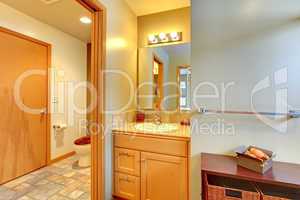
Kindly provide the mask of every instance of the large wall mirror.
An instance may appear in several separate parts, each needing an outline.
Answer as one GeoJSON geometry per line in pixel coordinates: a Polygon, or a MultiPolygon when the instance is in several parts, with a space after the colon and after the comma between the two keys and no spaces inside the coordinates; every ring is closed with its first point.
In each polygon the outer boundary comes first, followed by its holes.
{"type": "Polygon", "coordinates": [[[149,110],[172,111],[189,111],[191,107],[191,72],[192,74],[191,65],[191,43],[185,43],[183,44],[179,44],[164,46],[140,48],[138,52],[138,106],[139,110],[149,110]]]}

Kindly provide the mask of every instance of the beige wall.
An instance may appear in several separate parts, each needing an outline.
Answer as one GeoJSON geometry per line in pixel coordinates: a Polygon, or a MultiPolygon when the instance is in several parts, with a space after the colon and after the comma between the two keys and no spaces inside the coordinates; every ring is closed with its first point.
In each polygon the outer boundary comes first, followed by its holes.
{"type": "Polygon", "coordinates": [[[178,9],[154,14],[142,16],[138,17],[138,26],[139,30],[138,39],[138,46],[140,47],[144,47],[148,45],[148,43],[147,39],[149,34],[158,34],[162,32],[168,33],[172,32],[177,31],[183,32],[183,41],[184,43],[192,41],[191,40],[190,23],[190,8],[181,8],[183,9],[178,9]]]}
{"type": "MultiPolygon", "coordinates": [[[[279,23],[281,10],[253,8],[251,15],[241,12],[241,8],[248,8],[247,2],[228,1],[210,0],[193,0],[192,13],[192,80],[193,90],[200,83],[206,81],[216,84],[220,90],[222,83],[235,82],[235,85],[227,89],[225,110],[251,111],[250,101],[252,90],[258,82],[269,76],[271,86],[255,94],[254,104],[258,111],[275,111],[275,93],[281,89],[288,88],[288,102],[291,106],[290,109],[300,109],[300,97],[296,91],[300,90],[299,81],[300,33],[300,21],[287,19],[279,23]],[[288,67],[288,82],[279,84],[275,83],[275,72],[283,67],[288,67]],[[228,13],[221,12],[225,5],[228,13]],[[259,16],[261,11],[263,16],[259,16]]],[[[220,115],[208,114],[194,117],[197,123],[205,124],[209,127],[214,127],[214,130],[202,129],[192,129],[192,199],[200,199],[200,153],[205,152],[224,154],[232,154],[234,149],[240,145],[254,145],[273,150],[277,155],[275,160],[300,163],[300,158],[297,153],[300,149],[298,142],[300,139],[299,130],[300,132],[299,119],[290,119],[287,123],[287,131],[280,132],[270,127],[253,115],[240,115],[228,114],[220,115]],[[224,132],[214,131],[219,125],[224,126],[224,132]],[[227,134],[226,130],[233,126],[234,130],[233,134],[227,134]]],[[[203,98],[196,100],[197,104],[210,109],[221,109],[220,99],[203,98]]],[[[286,120],[282,119],[275,120],[269,116],[277,128],[285,124],[286,120]]],[[[287,4],[276,0],[272,6],[282,9],[287,4]]],[[[211,94],[212,90],[202,87],[202,94],[211,94]]],[[[260,4],[269,5],[269,1],[256,1],[260,4]]],[[[284,80],[279,75],[279,80],[284,80]]]]}
{"type": "MultiPolygon", "coordinates": [[[[107,9],[107,41],[106,64],[106,70],[117,70],[129,76],[130,80],[134,87],[136,86],[137,68],[137,18],[125,2],[124,0],[99,0],[107,9]]],[[[113,111],[122,116],[127,116],[126,113],[136,109],[134,102],[131,102],[128,107],[125,107],[133,94],[130,93],[130,85],[128,82],[127,78],[122,75],[118,74],[107,73],[105,85],[106,85],[105,92],[105,103],[106,110],[113,111]]],[[[105,139],[105,154],[106,158],[105,175],[105,193],[105,199],[111,199],[112,191],[112,182],[113,178],[112,173],[112,141],[110,128],[112,124],[114,114],[106,114],[106,124],[107,128],[105,139]]]]}
{"type": "MultiPolygon", "coordinates": [[[[26,15],[14,9],[9,7],[4,4],[0,3],[0,26],[2,26],[15,31],[49,43],[52,45],[52,67],[64,71],[65,77],[56,79],[62,81],[73,81],[77,82],[86,80],[86,47],[85,43],[63,32],[26,15]]],[[[52,123],[50,127],[54,124],[67,124],[67,128],[63,133],[55,134],[54,130],[51,128],[51,157],[52,159],[73,151],[73,144],[74,140],[84,133],[79,131],[78,124],[79,120],[86,117],[85,116],[75,115],[75,120],[73,125],[66,122],[68,117],[66,113],[63,114],[53,114],[51,119],[52,123]]],[[[81,93],[81,95],[76,98],[79,107],[86,105],[86,95],[81,93]]],[[[62,98],[63,93],[56,93],[58,96],[59,105],[60,107],[66,102],[62,100],[67,98],[67,94],[62,98]]],[[[51,88],[54,84],[53,77],[51,77],[51,88]]],[[[54,104],[51,104],[51,109],[54,109],[54,104]]]]}

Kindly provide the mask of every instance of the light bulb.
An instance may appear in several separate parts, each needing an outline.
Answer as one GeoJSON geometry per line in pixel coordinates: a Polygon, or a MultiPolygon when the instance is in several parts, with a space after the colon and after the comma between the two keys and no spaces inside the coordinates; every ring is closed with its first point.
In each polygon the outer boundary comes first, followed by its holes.
{"type": "Polygon", "coordinates": [[[165,33],[161,33],[160,32],[159,37],[161,41],[165,41],[168,40],[167,35],[165,33]]]}
{"type": "Polygon", "coordinates": [[[170,36],[172,40],[172,41],[176,41],[179,40],[179,33],[177,32],[172,32],[171,34],[170,32],[170,36]]]}
{"type": "Polygon", "coordinates": [[[158,41],[156,36],[152,34],[148,36],[148,39],[149,43],[157,43],[158,41]]]}

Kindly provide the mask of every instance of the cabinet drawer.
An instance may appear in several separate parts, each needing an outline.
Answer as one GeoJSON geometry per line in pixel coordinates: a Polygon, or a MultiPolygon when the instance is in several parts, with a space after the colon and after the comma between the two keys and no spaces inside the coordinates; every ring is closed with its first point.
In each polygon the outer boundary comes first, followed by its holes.
{"type": "Polygon", "coordinates": [[[185,141],[178,140],[164,139],[149,137],[135,136],[115,133],[117,134],[114,134],[114,143],[116,147],[118,147],[132,149],[140,151],[143,151],[157,153],[171,155],[185,157],[187,157],[188,153],[188,143],[185,141]]]}
{"type": "Polygon", "coordinates": [[[140,200],[140,178],[133,176],[127,175],[120,173],[115,173],[115,189],[114,187],[115,192],[115,196],[129,200],[140,200]]]}
{"type": "Polygon", "coordinates": [[[136,176],[140,176],[140,152],[132,150],[125,149],[119,148],[115,148],[114,151],[114,156],[115,160],[114,161],[115,171],[132,175],[136,176]]]}

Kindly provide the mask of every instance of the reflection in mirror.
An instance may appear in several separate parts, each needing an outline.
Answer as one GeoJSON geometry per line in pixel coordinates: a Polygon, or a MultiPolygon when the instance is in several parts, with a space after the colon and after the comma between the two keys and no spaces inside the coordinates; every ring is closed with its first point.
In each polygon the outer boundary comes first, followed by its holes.
{"type": "Polygon", "coordinates": [[[189,66],[179,66],[177,70],[177,79],[179,87],[179,100],[178,107],[179,105],[179,110],[182,111],[186,110],[186,111],[190,110],[191,106],[191,67],[189,66]]]}
{"type": "Polygon", "coordinates": [[[182,44],[164,46],[139,48],[138,65],[138,109],[141,110],[179,111],[189,111],[191,104],[191,63],[190,59],[191,55],[191,45],[188,43],[182,44]]]}
{"type": "Polygon", "coordinates": [[[153,57],[153,78],[154,94],[153,107],[155,108],[159,108],[159,106],[161,103],[163,99],[163,69],[164,65],[162,60],[161,62],[160,60],[155,54],[153,57]]]}

